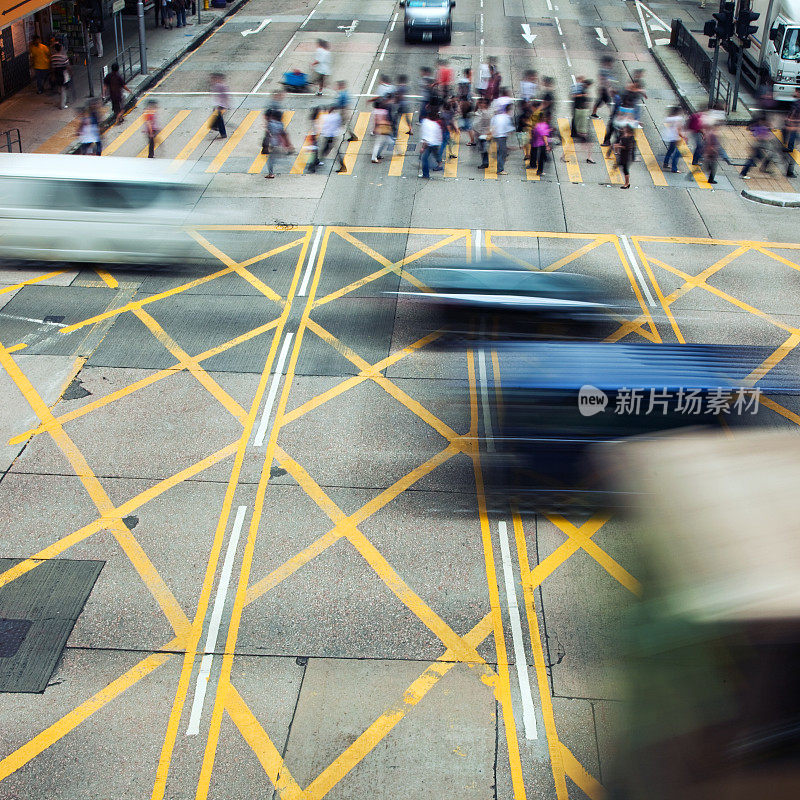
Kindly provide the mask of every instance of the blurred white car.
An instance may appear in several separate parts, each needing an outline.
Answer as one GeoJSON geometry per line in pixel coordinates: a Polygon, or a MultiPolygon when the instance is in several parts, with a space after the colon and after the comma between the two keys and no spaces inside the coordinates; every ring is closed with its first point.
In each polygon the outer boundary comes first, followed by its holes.
{"type": "Polygon", "coordinates": [[[199,258],[197,248],[183,227],[202,188],[163,163],[143,159],[64,155],[10,154],[0,156],[0,259],[105,263],[185,263],[199,258]]]}

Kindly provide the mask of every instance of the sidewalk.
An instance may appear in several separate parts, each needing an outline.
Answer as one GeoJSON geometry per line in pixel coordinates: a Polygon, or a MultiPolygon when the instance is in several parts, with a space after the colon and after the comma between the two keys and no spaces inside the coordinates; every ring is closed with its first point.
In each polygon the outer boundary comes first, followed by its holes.
{"type": "MultiPolygon", "coordinates": [[[[60,96],[58,92],[37,95],[35,85],[31,84],[0,105],[0,132],[14,127],[20,130],[23,152],[62,152],[74,143],[76,111],[89,99],[89,78],[85,64],[73,65],[73,95],[68,109],[60,110],[60,96]]],[[[188,17],[186,28],[168,30],[156,26],[152,10],[145,15],[148,75],[136,74],[127,82],[132,94],[126,97],[126,102],[131,103],[162,76],[175,62],[192,49],[229,15],[240,8],[248,0],[237,0],[224,9],[201,10],[201,24],[197,25],[197,16],[188,17]]],[[[94,96],[100,98],[103,67],[108,67],[117,59],[113,26],[109,19],[103,34],[104,58],[92,56],[91,69],[94,96]]],[[[132,48],[132,56],[137,70],[139,60],[138,21],[136,17],[122,15],[124,49],[132,48]]],[[[107,103],[102,106],[107,123],[111,123],[111,106],[107,103]]]]}

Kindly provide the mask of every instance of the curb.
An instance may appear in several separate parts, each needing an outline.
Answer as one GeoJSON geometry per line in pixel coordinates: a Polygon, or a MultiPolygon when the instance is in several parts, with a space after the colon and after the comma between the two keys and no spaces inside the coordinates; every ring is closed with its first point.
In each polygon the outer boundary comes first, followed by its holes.
{"type": "MultiPolygon", "coordinates": [[[[123,108],[123,113],[130,111],[144,94],[184,57],[198,48],[212,35],[235,13],[250,0],[236,0],[223,14],[216,18],[215,22],[196,37],[167,61],[162,63],[155,71],[148,73],[129,96],[123,108]]],[[[111,111],[101,122],[100,126],[102,134],[114,125],[114,115],[111,111]]],[[[78,150],[78,145],[73,145],[63,152],[73,154],[78,150]]]]}
{"type": "Polygon", "coordinates": [[[744,198],[756,202],[776,207],[787,208],[800,208],[800,193],[788,193],[766,192],[750,191],[744,188],[741,193],[744,198]]]}

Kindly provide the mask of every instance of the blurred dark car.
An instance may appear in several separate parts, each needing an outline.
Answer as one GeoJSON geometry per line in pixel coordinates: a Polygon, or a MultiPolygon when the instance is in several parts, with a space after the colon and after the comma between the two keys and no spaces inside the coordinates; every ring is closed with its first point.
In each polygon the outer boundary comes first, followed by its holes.
{"type": "Polygon", "coordinates": [[[634,437],[650,437],[676,428],[752,424],[758,418],[760,393],[768,391],[771,396],[797,393],[797,379],[788,369],[779,364],[752,390],[746,379],[771,352],[769,348],[724,345],[636,344],[589,342],[485,342],[482,349],[496,351],[500,374],[494,390],[486,393],[483,400],[489,404],[493,430],[483,432],[481,448],[485,453],[486,488],[494,498],[528,507],[557,510],[625,506],[628,501],[607,470],[598,469],[593,449],[634,437]]]}
{"type": "Polygon", "coordinates": [[[448,334],[444,341],[452,344],[467,339],[484,338],[497,340],[514,339],[597,339],[606,334],[609,316],[615,306],[597,281],[582,275],[570,273],[535,271],[515,266],[509,262],[486,261],[470,265],[425,267],[414,269],[414,276],[431,291],[416,290],[398,291],[398,296],[421,304],[432,312],[431,330],[445,328],[448,334]]]}

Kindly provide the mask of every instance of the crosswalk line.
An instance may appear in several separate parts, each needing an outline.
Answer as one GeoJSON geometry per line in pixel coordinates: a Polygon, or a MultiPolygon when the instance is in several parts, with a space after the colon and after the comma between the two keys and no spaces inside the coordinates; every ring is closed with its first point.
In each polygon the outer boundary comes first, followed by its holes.
{"type": "Polygon", "coordinates": [[[206,136],[209,132],[211,123],[216,113],[212,113],[184,147],[183,147],[174,160],[176,162],[186,161],[193,153],[200,143],[206,136]]]}
{"type": "MultiPolygon", "coordinates": [[[[259,152],[251,165],[247,170],[248,174],[260,174],[266,163],[268,156],[259,152]]],[[[285,129],[290,124],[295,112],[292,110],[282,112],[282,121],[285,129]]]]}
{"type": "Polygon", "coordinates": [[[497,167],[496,144],[494,141],[490,140],[488,144],[488,154],[489,166],[484,169],[484,177],[487,179],[497,179],[497,167]]]}
{"type": "Polygon", "coordinates": [[[678,148],[685,163],[698,186],[702,188],[711,188],[711,184],[708,183],[707,179],[700,167],[692,164],[693,155],[684,141],[678,141],[678,148]]]}
{"type": "Polygon", "coordinates": [[[398,124],[398,137],[396,143],[394,152],[391,159],[388,175],[392,177],[398,177],[402,175],[405,157],[408,147],[409,131],[404,119],[398,124]]]}
{"type": "Polygon", "coordinates": [[[609,179],[611,183],[621,185],[623,181],[621,174],[617,167],[613,152],[613,148],[607,147],[604,151],[602,143],[605,139],[606,127],[603,121],[599,119],[591,119],[600,146],[600,150],[604,161],[609,179]]]}
{"type": "Polygon", "coordinates": [[[563,158],[565,159],[567,172],[570,182],[574,183],[578,183],[582,182],[582,178],[579,164],[574,142],[571,135],[571,125],[569,120],[564,118],[558,118],[558,125],[562,143],[563,158]]]}
{"type": "Polygon", "coordinates": [[[206,170],[207,173],[217,173],[241,140],[259,116],[261,112],[257,108],[249,111],[242,123],[236,129],[233,134],[229,136],[225,144],[206,170]]]}
{"type": "Polygon", "coordinates": [[[136,132],[140,130],[143,125],[145,118],[145,113],[143,113],[109,143],[104,147],[103,152],[104,156],[113,154],[129,140],[136,132]]]}
{"type": "MultiPolygon", "coordinates": [[[[163,143],[180,125],[191,113],[189,110],[181,110],[169,121],[159,133],[156,138],[155,147],[156,151],[163,143]]],[[[147,158],[149,147],[146,144],[137,155],[138,158],[147,158]]]]}
{"type": "Polygon", "coordinates": [[[641,128],[636,128],[635,133],[636,143],[643,160],[653,181],[656,186],[668,186],[667,181],[659,164],[655,157],[653,152],[645,135],[641,128]]]}
{"type": "Polygon", "coordinates": [[[460,140],[459,134],[457,131],[452,139],[452,146],[445,149],[444,157],[444,178],[453,178],[457,177],[458,160],[460,140]],[[455,156],[455,158],[450,158],[450,154],[447,150],[452,150],[452,152],[455,156]]]}
{"type": "Polygon", "coordinates": [[[371,116],[371,112],[359,112],[357,120],[353,131],[357,139],[348,143],[344,158],[344,169],[341,173],[348,175],[352,174],[356,159],[367,130],[368,124],[371,116]]]}
{"type": "Polygon", "coordinates": [[[305,137],[292,166],[289,171],[289,174],[296,175],[304,174],[306,168],[315,150],[311,131],[305,137]]]}

